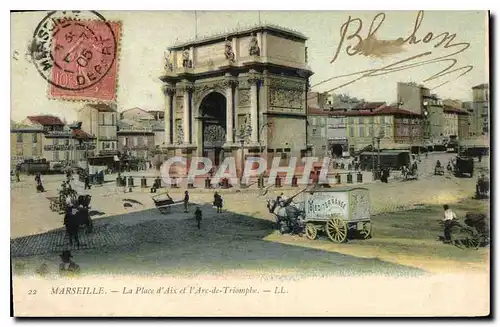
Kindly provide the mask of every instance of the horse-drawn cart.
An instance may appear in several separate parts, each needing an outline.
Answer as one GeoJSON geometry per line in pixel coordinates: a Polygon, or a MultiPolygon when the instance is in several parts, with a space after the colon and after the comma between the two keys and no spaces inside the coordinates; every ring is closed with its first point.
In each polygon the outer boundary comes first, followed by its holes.
{"type": "Polygon", "coordinates": [[[156,207],[163,214],[165,214],[171,212],[171,207],[177,205],[179,205],[183,203],[183,201],[174,201],[167,192],[165,192],[152,196],[153,201],[156,207]]]}
{"type": "Polygon", "coordinates": [[[356,233],[364,239],[370,238],[371,234],[370,205],[369,194],[368,189],[359,187],[341,187],[314,191],[305,194],[305,233],[307,238],[314,239],[317,237],[318,231],[324,231],[330,240],[337,243],[341,243],[347,240],[349,235],[356,233]]]}

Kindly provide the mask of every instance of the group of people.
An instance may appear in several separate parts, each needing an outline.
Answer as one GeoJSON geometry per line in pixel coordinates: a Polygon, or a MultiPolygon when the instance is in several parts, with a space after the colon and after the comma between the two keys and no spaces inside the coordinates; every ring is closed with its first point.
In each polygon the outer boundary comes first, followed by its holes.
{"type": "MultiPolygon", "coordinates": [[[[217,192],[214,193],[214,198],[213,205],[216,207],[217,213],[222,213],[223,203],[223,197],[217,192]]],[[[197,206],[194,213],[196,222],[197,222],[197,228],[200,229],[201,227],[202,214],[201,207],[197,206]]],[[[184,200],[183,198],[184,208],[184,213],[188,213],[189,202],[190,198],[189,196],[189,192],[186,190],[184,194],[184,200]]]]}

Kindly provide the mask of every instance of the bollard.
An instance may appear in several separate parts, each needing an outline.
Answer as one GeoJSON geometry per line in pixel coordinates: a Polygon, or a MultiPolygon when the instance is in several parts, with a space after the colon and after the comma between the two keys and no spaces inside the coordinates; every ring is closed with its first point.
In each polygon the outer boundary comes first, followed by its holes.
{"type": "Polygon", "coordinates": [[[281,178],[278,176],[276,176],[275,181],[275,187],[277,188],[281,187],[281,178]]]}
{"type": "Polygon", "coordinates": [[[343,163],[341,163],[340,168],[340,169],[344,170],[342,169],[345,169],[345,164],[343,163]]]}
{"type": "Polygon", "coordinates": [[[264,186],[264,177],[263,175],[259,175],[258,180],[258,186],[259,188],[263,188],[264,186]]]}
{"type": "Polygon", "coordinates": [[[292,185],[290,186],[294,187],[297,187],[298,185],[298,180],[296,176],[294,175],[292,178],[292,185]]]}
{"type": "Polygon", "coordinates": [[[229,183],[228,178],[223,178],[222,181],[222,187],[225,189],[229,188],[229,183]]]}
{"type": "Polygon", "coordinates": [[[341,184],[341,176],[338,172],[335,176],[336,182],[336,184],[341,184]]]}
{"type": "Polygon", "coordinates": [[[158,176],[155,180],[155,181],[157,188],[161,188],[162,186],[162,179],[159,177],[158,176]]]}
{"type": "Polygon", "coordinates": [[[194,187],[194,183],[191,181],[189,181],[188,184],[188,189],[193,189],[194,187]]]}
{"type": "Polygon", "coordinates": [[[347,182],[348,184],[352,184],[353,182],[353,177],[350,171],[347,175],[347,182]]]}
{"type": "Polygon", "coordinates": [[[357,177],[357,183],[362,183],[363,181],[363,174],[360,172],[358,172],[357,177]]]}
{"type": "Polygon", "coordinates": [[[141,188],[147,188],[147,181],[145,177],[143,176],[141,180],[141,188]]]}
{"type": "Polygon", "coordinates": [[[211,187],[211,180],[208,176],[205,180],[205,187],[206,189],[210,189],[211,187]]]}
{"type": "Polygon", "coordinates": [[[128,181],[128,186],[130,187],[134,187],[134,180],[132,176],[129,176],[128,181]]]}

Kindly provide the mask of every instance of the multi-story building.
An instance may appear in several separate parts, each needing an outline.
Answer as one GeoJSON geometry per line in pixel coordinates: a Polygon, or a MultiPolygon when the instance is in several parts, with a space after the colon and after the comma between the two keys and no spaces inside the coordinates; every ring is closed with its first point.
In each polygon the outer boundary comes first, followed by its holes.
{"type": "Polygon", "coordinates": [[[60,118],[52,115],[37,115],[35,116],[29,116],[21,122],[23,125],[30,126],[42,126],[43,130],[47,132],[52,131],[63,131],[65,124],[60,118]]]}
{"type": "Polygon", "coordinates": [[[308,108],[308,138],[309,142],[312,146],[312,152],[313,156],[320,156],[333,154],[338,157],[345,155],[349,151],[348,140],[346,132],[346,119],[343,111],[328,111],[315,108],[308,108]]]}
{"type": "Polygon", "coordinates": [[[82,130],[84,131],[96,139],[96,155],[114,155],[118,153],[117,134],[117,119],[118,114],[115,106],[101,103],[102,104],[88,104],[86,105],[78,111],[78,121],[82,122],[82,130]]]}
{"type": "Polygon", "coordinates": [[[462,102],[461,108],[467,112],[469,114],[467,115],[468,121],[468,136],[469,138],[473,136],[476,129],[475,126],[474,114],[473,105],[472,101],[465,101],[467,102],[462,102]]]}
{"type": "Polygon", "coordinates": [[[468,137],[468,115],[467,111],[454,107],[448,105],[444,105],[443,108],[444,116],[443,137],[448,138],[451,136],[455,136],[462,140],[468,137]]]}
{"type": "Polygon", "coordinates": [[[155,149],[155,136],[150,122],[138,121],[123,119],[118,122],[118,130],[117,134],[118,138],[118,150],[121,154],[125,154],[130,158],[138,158],[148,160],[151,154],[155,149]]]}
{"type": "Polygon", "coordinates": [[[147,111],[137,107],[134,108],[125,110],[120,113],[120,119],[135,120],[156,120],[156,114],[152,112],[147,111]]]}
{"type": "Polygon", "coordinates": [[[479,85],[472,87],[472,93],[473,101],[472,105],[473,109],[474,131],[475,135],[485,135],[489,134],[489,83],[484,83],[479,85]]]}
{"type": "Polygon", "coordinates": [[[37,159],[42,158],[42,147],[44,135],[43,125],[37,124],[32,124],[29,126],[21,124],[11,123],[10,139],[11,143],[10,159],[11,169],[13,169],[16,165],[16,164],[26,159],[37,159]]]}
{"type": "Polygon", "coordinates": [[[423,100],[422,105],[422,112],[424,119],[424,139],[428,142],[434,144],[442,144],[444,139],[447,139],[444,135],[444,131],[445,119],[442,102],[437,95],[433,94],[428,94],[425,92],[422,97],[423,100]]]}
{"type": "Polygon", "coordinates": [[[363,149],[370,145],[377,147],[380,139],[380,149],[406,149],[412,146],[419,146],[423,144],[423,130],[422,117],[414,112],[388,106],[385,106],[377,110],[355,110],[345,113],[347,125],[347,134],[350,149],[357,150],[363,149]]]}
{"type": "Polygon", "coordinates": [[[58,162],[76,162],[86,160],[87,157],[93,157],[95,154],[96,145],[95,138],[79,129],[71,130],[67,125],[63,131],[53,131],[45,132],[43,150],[43,157],[49,161],[58,162]]]}

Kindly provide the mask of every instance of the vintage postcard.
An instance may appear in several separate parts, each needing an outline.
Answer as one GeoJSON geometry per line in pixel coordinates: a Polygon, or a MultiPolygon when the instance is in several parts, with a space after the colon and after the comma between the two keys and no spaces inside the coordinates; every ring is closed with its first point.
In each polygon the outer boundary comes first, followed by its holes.
{"type": "Polygon", "coordinates": [[[10,240],[14,316],[20,317],[117,316],[208,317],[309,316],[338,317],[462,316],[481,317],[490,315],[490,155],[489,12],[481,11],[84,11],[11,11],[10,240]]]}

